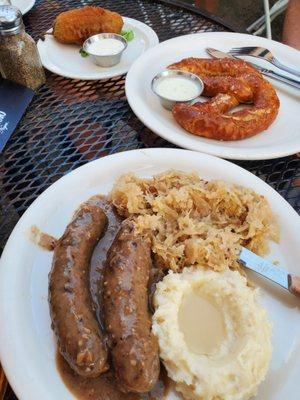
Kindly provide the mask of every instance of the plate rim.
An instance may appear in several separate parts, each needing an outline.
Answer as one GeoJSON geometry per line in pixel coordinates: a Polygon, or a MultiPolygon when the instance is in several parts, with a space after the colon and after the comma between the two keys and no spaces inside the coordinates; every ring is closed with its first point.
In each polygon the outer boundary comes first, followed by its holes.
{"type": "MultiPolygon", "coordinates": [[[[6,259],[12,251],[15,251],[15,240],[14,236],[20,232],[24,232],[23,224],[36,207],[40,207],[39,203],[44,201],[51,192],[55,191],[68,180],[72,177],[76,179],[76,175],[81,174],[84,169],[91,168],[103,164],[107,165],[107,157],[114,162],[124,162],[133,155],[143,158],[143,162],[152,157],[155,160],[158,156],[162,159],[166,159],[168,155],[173,156],[179,153],[188,157],[192,152],[194,157],[201,158],[204,163],[207,159],[217,163],[216,170],[219,165],[227,166],[243,175],[243,178],[251,178],[251,181],[257,182],[259,186],[264,188],[268,194],[283,205],[289,215],[297,219],[299,225],[299,215],[289,203],[274,189],[260,178],[249,171],[229,161],[203,153],[183,149],[165,148],[148,148],[146,149],[138,149],[117,153],[88,162],[64,175],[45,190],[38,196],[23,214],[10,235],[2,254],[0,261],[0,322],[1,327],[0,334],[0,357],[3,368],[7,376],[8,381],[20,400],[26,399],[30,399],[30,395],[34,392],[34,388],[26,387],[19,388],[21,385],[18,378],[24,372],[19,368],[18,360],[21,356],[13,357],[15,346],[11,343],[4,343],[2,339],[7,336],[10,330],[8,325],[1,323],[4,317],[3,313],[5,301],[1,301],[5,298],[5,275],[8,273],[4,269],[6,259]]],[[[194,170],[196,167],[187,167],[194,170]]],[[[27,245],[31,243],[28,240],[27,245]]],[[[22,362],[26,363],[26,360],[22,362]]]]}
{"type": "MultiPolygon", "coordinates": [[[[92,77],[88,75],[81,75],[70,73],[64,73],[62,76],[62,70],[54,64],[52,62],[46,55],[46,50],[47,48],[45,43],[42,39],[38,39],[37,45],[43,67],[49,71],[63,77],[70,79],[92,81],[108,79],[126,74],[136,60],[129,66],[124,68],[119,71],[109,72],[109,68],[107,71],[99,73],[98,77],[92,77]]],[[[143,53],[149,50],[159,44],[159,39],[157,33],[150,26],[143,22],[133,18],[122,16],[125,23],[138,25],[145,34],[150,41],[150,45],[145,50],[138,58],[143,55],[143,53]]],[[[52,31],[52,27],[46,31],[48,32],[52,31]]]]}
{"type": "MultiPolygon", "coordinates": [[[[300,136],[297,149],[293,145],[285,150],[282,150],[281,145],[273,146],[274,151],[266,152],[267,147],[262,147],[260,151],[258,148],[248,150],[246,147],[239,148],[233,147],[234,148],[224,147],[213,143],[206,143],[201,141],[201,137],[198,137],[199,141],[196,148],[191,144],[184,144],[184,136],[175,139],[164,133],[164,130],[154,126],[149,121],[146,114],[139,110],[138,102],[136,102],[134,98],[135,94],[131,93],[131,89],[130,87],[140,63],[143,61],[144,53],[132,64],[126,76],[125,83],[125,91],[126,97],[131,109],[138,119],[148,128],[153,132],[167,141],[185,149],[201,152],[231,160],[263,160],[274,159],[296,154],[300,151],[300,136]]],[[[192,37],[202,37],[209,36],[213,37],[218,36],[224,38],[224,36],[233,36],[242,38],[249,37],[253,38],[253,35],[231,32],[199,32],[175,37],[159,43],[157,46],[163,46],[170,43],[175,42],[179,39],[185,38],[187,40],[192,37]]],[[[289,52],[299,56],[299,51],[287,45],[261,37],[254,37],[259,42],[264,42],[266,48],[270,42],[278,47],[282,47],[289,52]]],[[[188,135],[192,135],[187,132],[185,133],[188,135]]],[[[149,49],[150,52],[155,49],[149,49]]],[[[217,142],[222,143],[222,141],[217,142]]]]}
{"type": "Polygon", "coordinates": [[[22,14],[23,15],[27,14],[34,6],[36,2],[36,0],[31,0],[27,3],[29,4],[22,10],[20,8],[20,10],[22,14]]]}

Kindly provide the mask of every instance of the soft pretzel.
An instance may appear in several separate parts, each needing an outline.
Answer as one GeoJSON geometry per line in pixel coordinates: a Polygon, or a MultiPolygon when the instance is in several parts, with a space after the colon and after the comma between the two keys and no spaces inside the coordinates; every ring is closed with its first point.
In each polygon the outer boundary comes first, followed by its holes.
{"type": "Polygon", "coordinates": [[[240,140],[254,135],[268,128],[275,119],[279,108],[279,100],[275,91],[271,84],[263,78],[259,72],[243,60],[234,60],[227,58],[220,60],[193,58],[188,58],[169,66],[170,69],[182,70],[194,73],[204,81],[204,96],[213,97],[208,101],[203,103],[199,102],[194,104],[179,103],[174,106],[172,111],[175,119],[184,129],[193,134],[219,140],[240,140]],[[241,103],[253,103],[252,106],[230,113],[229,110],[241,103]]]}

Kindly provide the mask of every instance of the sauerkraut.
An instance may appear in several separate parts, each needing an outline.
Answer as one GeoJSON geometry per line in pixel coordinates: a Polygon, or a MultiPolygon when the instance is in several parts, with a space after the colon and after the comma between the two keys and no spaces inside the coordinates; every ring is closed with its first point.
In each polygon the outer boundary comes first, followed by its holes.
{"type": "Polygon", "coordinates": [[[239,268],[236,258],[240,250],[240,246],[244,246],[262,256],[268,252],[269,240],[278,241],[278,227],[270,207],[265,197],[258,194],[250,189],[221,181],[208,181],[201,179],[197,173],[189,173],[171,170],[148,179],[139,178],[133,174],[127,174],[120,177],[115,184],[109,196],[118,212],[125,217],[131,217],[134,221],[138,232],[150,232],[152,239],[152,250],[155,255],[157,263],[164,268],[179,272],[186,266],[195,266],[200,265],[221,271],[227,268],[239,268]]]}

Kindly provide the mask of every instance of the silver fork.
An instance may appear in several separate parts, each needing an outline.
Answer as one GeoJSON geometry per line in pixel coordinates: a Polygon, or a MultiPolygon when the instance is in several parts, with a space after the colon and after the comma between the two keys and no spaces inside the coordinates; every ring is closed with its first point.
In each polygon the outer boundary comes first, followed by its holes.
{"type": "Polygon", "coordinates": [[[271,51],[265,48],[261,47],[238,47],[230,50],[229,53],[230,54],[235,56],[244,55],[250,56],[266,60],[277,67],[281,69],[297,76],[300,77],[300,70],[297,70],[289,67],[280,62],[272,53],[271,51]]]}

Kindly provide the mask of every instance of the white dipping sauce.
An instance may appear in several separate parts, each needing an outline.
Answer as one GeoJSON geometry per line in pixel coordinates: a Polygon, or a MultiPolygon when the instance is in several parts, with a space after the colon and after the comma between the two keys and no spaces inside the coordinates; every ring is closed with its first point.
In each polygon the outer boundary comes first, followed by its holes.
{"type": "Polygon", "coordinates": [[[168,77],[164,77],[158,80],[156,84],[155,89],[156,93],[161,96],[170,100],[186,101],[194,98],[198,96],[200,91],[199,86],[196,82],[188,78],[179,76],[172,76],[168,77]]]}
{"type": "Polygon", "coordinates": [[[94,55],[102,56],[106,56],[116,54],[123,50],[124,48],[124,44],[120,41],[116,39],[112,38],[105,38],[98,41],[95,41],[89,44],[87,50],[90,53],[94,55]]]}

